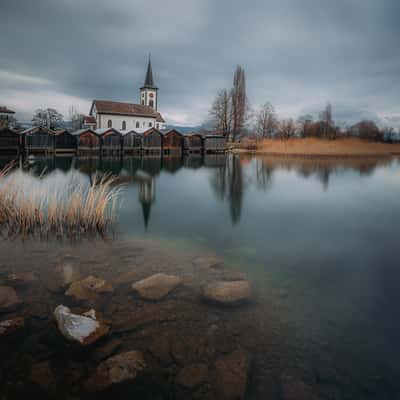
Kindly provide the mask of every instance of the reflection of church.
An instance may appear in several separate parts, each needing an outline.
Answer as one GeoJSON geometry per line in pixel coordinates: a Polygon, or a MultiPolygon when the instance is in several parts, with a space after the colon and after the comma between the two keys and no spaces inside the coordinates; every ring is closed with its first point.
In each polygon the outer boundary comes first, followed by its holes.
{"type": "Polygon", "coordinates": [[[147,230],[147,228],[149,223],[151,208],[155,200],[155,177],[149,177],[149,179],[139,181],[139,200],[142,206],[143,217],[145,226],[147,230]]]}

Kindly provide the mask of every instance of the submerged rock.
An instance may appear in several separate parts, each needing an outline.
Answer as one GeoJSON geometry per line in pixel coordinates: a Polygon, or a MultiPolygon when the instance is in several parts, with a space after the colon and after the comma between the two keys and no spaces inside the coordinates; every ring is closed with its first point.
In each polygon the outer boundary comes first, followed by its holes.
{"type": "Polygon", "coordinates": [[[162,273],[158,273],[147,278],[132,284],[132,288],[137,291],[142,298],[149,300],[157,300],[161,299],[167,295],[178,286],[181,282],[181,278],[173,275],[169,275],[162,273]]]}
{"type": "Polygon", "coordinates": [[[32,272],[20,272],[16,273],[12,273],[7,275],[5,279],[6,283],[10,285],[20,286],[27,285],[28,285],[37,280],[36,275],[32,272]]]}
{"type": "Polygon", "coordinates": [[[220,281],[209,284],[203,288],[203,295],[205,299],[225,305],[229,305],[244,301],[249,300],[251,295],[251,288],[249,282],[245,280],[238,281],[220,281]]]}
{"type": "Polygon", "coordinates": [[[314,392],[311,386],[307,385],[300,379],[291,374],[290,372],[286,371],[280,376],[280,380],[282,395],[282,400],[317,400],[318,396],[314,392]]]}
{"type": "Polygon", "coordinates": [[[103,279],[97,278],[93,276],[89,276],[82,280],[72,283],[68,289],[65,294],[73,297],[78,300],[89,300],[96,301],[99,297],[102,294],[111,292],[113,289],[111,285],[103,279]]]}
{"type": "Polygon", "coordinates": [[[201,257],[197,257],[192,261],[193,265],[197,267],[208,268],[216,268],[222,265],[223,261],[215,257],[211,256],[203,256],[201,257]]]}
{"type": "Polygon", "coordinates": [[[92,392],[103,391],[112,385],[134,380],[140,372],[144,370],[146,366],[143,353],[136,351],[128,351],[111,357],[99,364],[99,365],[94,373],[84,385],[85,390],[92,392]]]}
{"type": "Polygon", "coordinates": [[[31,381],[36,384],[40,386],[42,389],[47,390],[53,387],[55,384],[56,379],[52,371],[51,366],[49,361],[44,361],[32,365],[31,376],[31,381]]]}
{"type": "Polygon", "coordinates": [[[246,351],[240,350],[236,350],[220,358],[215,362],[216,382],[218,394],[218,398],[235,400],[238,399],[244,399],[246,390],[247,382],[250,366],[250,356],[246,351]]]}
{"type": "Polygon", "coordinates": [[[11,311],[11,310],[16,308],[20,303],[21,305],[21,301],[17,295],[15,289],[9,286],[0,286],[0,311],[11,311]]]}
{"type": "Polygon", "coordinates": [[[24,328],[24,319],[21,317],[17,317],[12,319],[6,320],[0,322],[0,337],[3,337],[8,336],[24,328]]]}
{"type": "Polygon", "coordinates": [[[176,378],[176,382],[180,385],[189,389],[192,389],[204,382],[207,377],[208,373],[208,368],[206,364],[198,363],[200,364],[194,364],[183,367],[179,372],[176,378]]]}
{"type": "Polygon", "coordinates": [[[80,272],[78,267],[77,264],[70,262],[65,262],[58,264],[55,269],[55,272],[59,275],[58,278],[59,281],[62,286],[66,286],[76,281],[80,278],[80,272]]]}
{"type": "Polygon", "coordinates": [[[58,328],[65,338],[72,341],[78,342],[83,345],[91,344],[107,334],[109,330],[109,327],[96,319],[96,315],[95,310],[91,309],[91,310],[81,315],[77,314],[73,314],[69,308],[62,305],[60,305],[55,309],[54,314],[58,328]]]}

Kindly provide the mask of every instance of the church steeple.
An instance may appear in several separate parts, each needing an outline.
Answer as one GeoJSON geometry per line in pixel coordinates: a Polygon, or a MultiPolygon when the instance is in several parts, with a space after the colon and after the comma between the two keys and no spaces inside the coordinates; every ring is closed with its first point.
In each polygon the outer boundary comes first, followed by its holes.
{"type": "Polygon", "coordinates": [[[151,62],[151,58],[149,54],[149,56],[147,70],[145,79],[143,88],[144,87],[153,88],[154,86],[153,76],[151,62]]]}
{"type": "Polygon", "coordinates": [[[157,110],[157,94],[158,88],[154,84],[153,74],[152,70],[151,59],[150,54],[149,56],[147,68],[144,84],[140,89],[140,98],[141,104],[146,105],[151,107],[155,110],[157,110]]]}

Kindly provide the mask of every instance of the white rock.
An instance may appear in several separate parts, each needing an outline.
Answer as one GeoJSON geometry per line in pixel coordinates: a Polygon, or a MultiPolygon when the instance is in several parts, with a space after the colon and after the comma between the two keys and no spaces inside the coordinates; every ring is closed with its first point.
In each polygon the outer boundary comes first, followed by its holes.
{"type": "Polygon", "coordinates": [[[55,310],[54,313],[58,328],[65,338],[69,340],[76,341],[82,344],[88,344],[93,342],[105,335],[108,331],[108,327],[96,320],[96,314],[94,309],[90,310],[82,315],[77,314],[73,314],[69,308],[60,304],[55,310]]]}

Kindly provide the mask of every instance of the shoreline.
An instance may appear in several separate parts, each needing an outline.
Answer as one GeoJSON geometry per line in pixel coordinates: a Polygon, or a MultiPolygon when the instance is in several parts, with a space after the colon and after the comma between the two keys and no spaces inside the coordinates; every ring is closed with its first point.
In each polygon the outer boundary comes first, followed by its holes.
{"type": "Polygon", "coordinates": [[[228,153],[239,155],[263,156],[274,157],[306,158],[315,159],[340,159],[347,158],[345,159],[357,158],[361,159],[370,158],[395,158],[400,157],[400,152],[388,153],[359,154],[359,153],[350,154],[338,153],[325,154],[323,153],[315,154],[317,153],[294,153],[274,152],[270,152],[254,150],[236,149],[228,150],[228,153]]]}
{"type": "Polygon", "coordinates": [[[400,144],[394,143],[382,143],[370,142],[358,139],[351,138],[339,139],[331,141],[312,138],[297,138],[288,140],[266,139],[258,143],[249,144],[247,148],[245,143],[239,146],[228,150],[231,154],[236,154],[278,157],[309,158],[387,158],[400,157],[400,144]]]}

